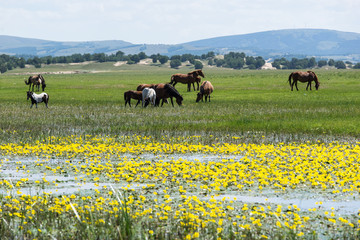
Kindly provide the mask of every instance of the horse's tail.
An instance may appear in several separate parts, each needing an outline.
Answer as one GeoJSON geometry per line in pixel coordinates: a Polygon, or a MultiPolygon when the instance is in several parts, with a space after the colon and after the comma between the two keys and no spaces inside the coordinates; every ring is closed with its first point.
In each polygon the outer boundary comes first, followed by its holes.
{"type": "Polygon", "coordinates": [[[29,78],[27,82],[25,78],[24,80],[25,84],[28,85],[31,83],[30,78],[29,78]]]}
{"type": "Polygon", "coordinates": [[[291,79],[293,74],[292,72],[289,76],[289,79],[288,79],[290,87],[291,87],[291,79]]]}
{"type": "Polygon", "coordinates": [[[171,77],[171,80],[169,84],[171,84],[172,85],[175,81],[175,76],[173,74],[171,77]]]}

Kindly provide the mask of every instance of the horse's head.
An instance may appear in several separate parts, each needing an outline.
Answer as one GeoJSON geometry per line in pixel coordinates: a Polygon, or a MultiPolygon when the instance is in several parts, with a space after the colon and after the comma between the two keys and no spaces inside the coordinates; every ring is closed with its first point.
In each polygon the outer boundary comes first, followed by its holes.
{"type": "Polygon", "coordinates": [[[201,69],[200,69],[198,70],[197,71],[198,75],[202,76],[204,79],[205,77],[201,69]]]}
{"type": "Polygon", "coordinates": [[[321,84],[317,81],[316,83],[315,81],[315,87],[317,91],[318,89],[320,85],[321,84]]]}
{"type": "Polygon", "coordinates": [[[196,103],[197,102],[199,102],[203,97],[203,95],[200,91],[197,95],[196,103]]]}
{"type": "Polygon", "coordinates": [[[46,86],[46,84],[44,82],[42,85],[42,90],[43,92],[46,86]]]}
{"type": "Polygon", "coordinates": [[[176,101],[179,106],[183,105],[182,104],[183,98],[184,97],[180,96],[176,98],[176,101]]]}
{"type": "Polygon", "coordinates": [[[30,97],[31,99],[32,92],[31,91],[27,91],[27,99],[28,101],[30,97]]]}

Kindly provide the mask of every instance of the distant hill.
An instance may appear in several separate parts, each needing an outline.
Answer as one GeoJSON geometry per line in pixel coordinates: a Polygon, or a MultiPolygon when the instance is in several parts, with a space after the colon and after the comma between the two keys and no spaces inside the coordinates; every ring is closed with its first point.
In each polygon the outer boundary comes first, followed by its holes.
{"type": "Polygon", "coordinates": [[[290,29],[288,30],[280,30],[238,35],[218,37],[173,45],[157,44],[134,44],[119,40],[99,41],[77,42],[63,42],[7,36],[0,36],[0,53],[12,55],[63,56],[78,53],[105,53],[110,54],[118,51],[122,51],[126,54],[135,54],[142,51],[149,55],[158,53],[169,56],[186,53],[197,54],[202,54],[211,51],[222,54],[232,51],[237,52],[244,52],[248,55],[268,57],[296,56],[307,57],[307,56],[326,57],[337,59],[360,61],[360,33],[345,32],[321,29],[290,29]]]}

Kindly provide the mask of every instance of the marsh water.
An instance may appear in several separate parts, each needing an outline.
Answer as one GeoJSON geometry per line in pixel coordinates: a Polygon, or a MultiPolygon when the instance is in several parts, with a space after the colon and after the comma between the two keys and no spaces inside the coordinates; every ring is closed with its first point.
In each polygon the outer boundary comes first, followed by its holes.
{"type": "MultiPolygon", "coordinates": [[[[34,162],[41,163],[38,158],[31,157],[11,156],[0,156],[3,161],[0,171],[0,180],[5,179],[13,184],[22,179],[27,179],[28,183],[45,180],[51,184],[39,184],[32,186],[28,186],[32,184],[25,184],[22,187],[10,190],[6,190],[0,189],[0,194],[7,195],[19,194],[40,195],[45,193],[59,195],[84,194],[95,189],[100,189],[107,187],[118,189],[122,188],[139,189],[147,184],[112,183],[108,182],[91,182],[79,181],[79,178],[86,177],[85,175],[76,174],[59,174],[53,175],[48,172],[42,172],[28,166],[35,165],[34,162]],[[26,170],[23,170],[19,165],[27,165],[26,170]]],[[[226,200],[246,203],[266,205],[266,204],[295,205],[303,211],[307,211],[314,208],[325,211],[334,211],[340,214],[357,214],[360,210],[360,198],[358,195],[344,194],[339,197],[334,198],[321,192],[295,190],[295,191],[285,193],[273,190],[266,190],[264,191],[252,191],[247,193],[230,191],[215,195],[213,198],[220,200],[226,199],[226,200]]],[[[156,161],[160,159],[166,161],[184,159],[191,161],[220,161],[223,159],[241,159],[243,156],[235,155],[231,156],[227,155],[226,156],[199,154],[175,154],[162,156],[158,156],[151,154],[145,154],[136,156],[128,155],[123,155],[129,158],[135,157],[140,159],[156,161]]],[[[43,162],[52,167],[61,164],[65,164],[63,159],[48,159],[43,162]]],[[[206,196],[202,196],[203,200],[211,198],[206,196]]],[[[75,159],[73,162],[80,161],[75,159]]]]}

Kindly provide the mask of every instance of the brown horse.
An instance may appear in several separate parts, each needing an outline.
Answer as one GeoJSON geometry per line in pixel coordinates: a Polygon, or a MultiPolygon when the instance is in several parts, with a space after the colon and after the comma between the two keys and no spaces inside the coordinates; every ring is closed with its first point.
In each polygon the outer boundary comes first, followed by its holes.
{"type": "Polygon", "coordinates": [[[40,83],[42,87],[42,91],[44,91],[45,87],[46,87],[45,80],[41,74],[37,74],[39,75],[31,76],[28,78],[28,81],[24,80],[26,85],[29,85],[29,92],[32,84],[32,91],[34,91],[34,87],[35,85],[37,86],[37,90],[39,91],[40,83]]]}
{"type": "Polygon", "coordinates": [[[205,102],[207,101],[207,97],[209,97],[209,103],[210,101],[210,94],[213,92],[214,88],[211,83],[210,81],[205,81],[203,82],[202,82],[200,87],[200,91],[197,95],[197,97],[196,102],[203,101],[203,96],[205,96],[205,102]]]}
{"type": "Polygon", "coordinates": [[[155,89],[156,85],[157,84],[141,84],[137,86],[137,91],[141,91],[145,88],[148,87],[146,88],[151,88],[155,89]]]}
{"type": "Polygon", "coordinates": [[[139,104],[142,99],[142,91],[133,91],[131,90],[124,92],[125,108],[127,103],[128,103],[131,108],[131,102],[130,104],[131,98],[137,100],[138,100],[138,101],[135,107],[139,104]]]}
{"type": "Polygon", "coordinates": [[[314,81],[315,81],[315,87],[317,91],[320,85],[320,84],[316,75],[313,71],[309,71],[305,72],[293,72],[289,75],[289,79],[288,79],[291,89],[292,92],[293,90],[294,83],[297,90],[298,92],[297,81],[299,81],[305,83],[307,82],[308,83],[306,89],[307,91],[309,86],[310,86],[310,90],[312,90],[311,86],[311,82],[314,81]],[[292,81],[291,82],[291,77],[294,80],[292,81]]]}
{"type": "Polygon", "coordinates": [[[165,99],[170,98],[171,100],[172,106],[174,107],[173,101],[173,97],[177,98],[176,99],[176,101],[179,106],[182,105],[183,98],[179,93],[172,85],[168,84],[157,84],[157,87],[155,88],[156,96],[156,106],[160,106],[159,105],[161,99],[163,100],[161,105],[162,107],[165,99]]]}
{"type": "Polygon", "coordinates": [[[201,69],[199,69],[188,73],[189,74],[180,74],[180,73],[172,75],[170,85],[171,83],[174,87],[178,82],[189,85],[188,86],[187,91],[191,91],[191,84],[193,84],[194,92],[195,90],[195,86],[194,84],[196,81],[197,85],[197,90],[199,90],[199,84],[201,80],[202,79],[198,77],[200,76],[205,78],[205,77],[201,69]]]}

